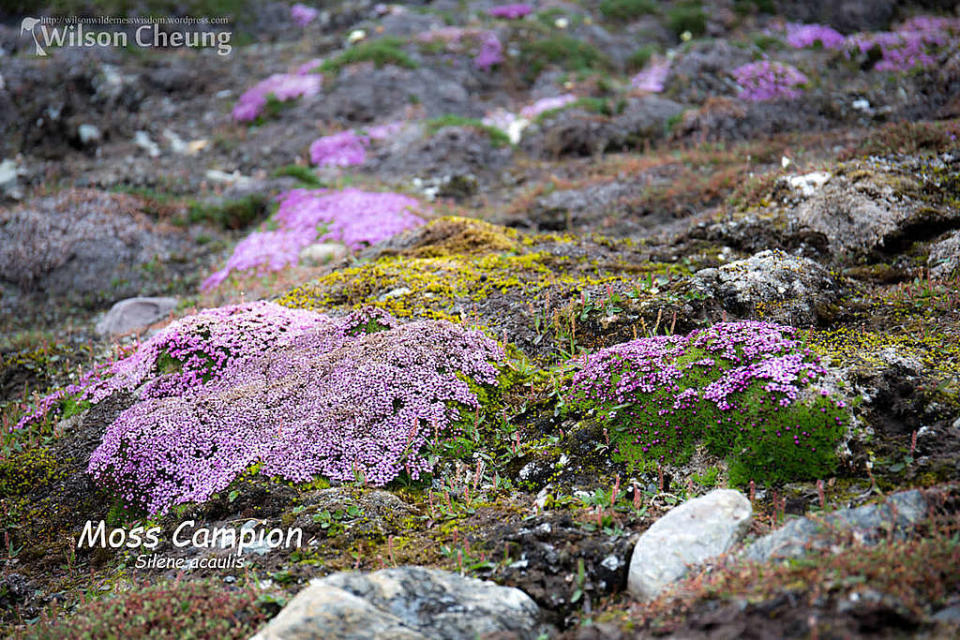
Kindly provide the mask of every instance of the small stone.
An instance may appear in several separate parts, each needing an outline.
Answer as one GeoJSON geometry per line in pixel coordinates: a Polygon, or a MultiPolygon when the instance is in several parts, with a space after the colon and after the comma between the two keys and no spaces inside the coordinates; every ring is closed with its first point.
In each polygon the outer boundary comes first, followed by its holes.
{"type": "Polygon", "coordinates": [[[9,197],[16,199],[20,199],[23,195],[18,183],[18,178],[21,172],[16,162],[11,159],[7,159],[0,162],[0,192],[9,197]]]}
{"type": "Polygon", "coordinates": [[[348,250],[346,246],[338,243],[315,243],[304,248],[299,255],[300,260],[305,262],[314,266],[319,266],[338,261],[347,256],[348,250]]]}
{"type": "Polygon", "coordinates": [[[160,148],[158,144],[151,140],[147,132],[143,131],[136,131],[134,138],[134,143],[139,147],[145,150],[150,157],[158,157],[160,154],[160,148]]]}
{"type": "Polygon", "coordinates": [[[89,146],[101,140],[101,132],[95,125],[89,124],[82,124],[78,126],[77,133],[81,144],[85,146],[89,146]]]}
{"type": "Polygon", "coordinates": [[[752,505],[748,499],[735,490],[717,489],[704,496],[689,501],[675,508],[654,523],[638,540],[631,559],[628,578],[628,591],[642,600],[654,600],[667,586],[685,576],[690,565],[698,565],[711,558],[726,553],[748,529],[752,516],[752,505]]]}
{"type": "Polygon", "coordinates": [[[941,610],[932,616],[933,621],[955,625],[960,625],[960,605],[954,605],[941,610]]]}
{"type": "Polygon", "coordinates": [[[407,295],[411,293],[411,289],[404,287],[399,287],[392,290],[380,296],[378,300],[382,301],[407,295]]]}
{"type": "Polygon", "coordinates": [[[95,328],[98,335],[118,335],[145,328],[165,317],[179,305],[178,298],[164,297],[136,297],[117,302],[97,324],[95,328]]]}
{"type": "Polygon", "coordinates": [[[812,325],[840,299],[840,287],[825,269],[811,259],[791,255],[779,250],[764,250],[747,259],[734,261],[719,267],[699,270],[692,281],[711,299],[715,300],[728,312],[736,317],[766,320],[796,326],[812,325]]]}
{"type": "Polygon", "coordinates": [[[780,178],[788,187],[804,197],[811,197],[831,178],[831,174],[827,172],[814,172],[803,175],[780,178]]]}
{"type": "Polygon", "coordinates": [[[960,231],[954,231],[946,237],[931,246],[927,262],[930,277],[934,279],[947,279],[954,273],[960,271],[960,231]]]}

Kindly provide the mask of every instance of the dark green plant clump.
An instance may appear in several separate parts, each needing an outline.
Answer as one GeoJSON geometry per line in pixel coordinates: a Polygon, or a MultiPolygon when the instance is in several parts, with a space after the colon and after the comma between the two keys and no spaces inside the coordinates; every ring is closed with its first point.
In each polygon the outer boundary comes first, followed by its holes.
{"type": "Polygon", "coordinates": [[[689,32],[695,37],[701,36],[706,32],[707,18],[702,6],[699,2],[684,2],[667,10],[667,20],[668,26],[672,32],[679,36],[685,32],[689,32]]]}
{"type": "Polygon", "coordinates": [[[189,223],[211,223],[229,230],[238,230],[246,228],[266,215],[268,203],[266,197],[259,194],[255,194],[217,204],[208,204],[196,203],[191,206],[187,215],[189,223]]]}
{"type": "Polygon", "coordinates": [[[599,10],[606,19],[614,21],[625,21],[632,20],[644,15],[657,13],[657,3],[653,0],[605,0],[600,3],[599,10]]]}
{"type": "Polygon", "coordinates": [[[418,66],[417,62],[403,50],[404,40],[394,37],[386,37],[363,42],[345,51],[337,57],[325,61],[320,68],[321,72],[336,75],[346,65],[364,62],[373,62],[376,67],[380,68],[386,65],[393,65],[409,69],[414,69],[418,66]]]}
{"type": "Polygon", "coordinates": [[[435,134],[441,128],[450,126],[455,127],[467,127],[475,129],[483,133],[489,137],[492,145],[495,147],[502,147],[510,144],[510,140],[506,133],[499,129],[485,124],[478,119],[465,117],[451,114],[431,119],[426,121],[425,126],[427,132],[431,135],[435,134]]]}
{"type": "Polygon", "coordinates": [[[565,35],[558,35],[547,38],[525,43],[521,47],[520,60],[527,79],[532,81],[548,66],[555,65],[569,71],[588,73],[594,71],[609,69],[611,64],[608,58],[594,46],[581,40],[565,35]]]}

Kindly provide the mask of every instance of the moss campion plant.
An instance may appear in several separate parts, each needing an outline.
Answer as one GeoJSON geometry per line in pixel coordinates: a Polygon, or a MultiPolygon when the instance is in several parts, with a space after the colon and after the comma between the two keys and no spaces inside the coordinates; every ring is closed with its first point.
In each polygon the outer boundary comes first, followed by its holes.
{"type": "Polygon", "coordinates": [[[224,267],[211,275],[200,285],[203,290],[215,289],[234,272],[253,272],[261,274],[282,269],[297,264],[301,250],[316,242],[333,241],[341,242],[353,250],[382,241],[400,232],[423,224],[424,220],[413,212],[421,207],[416,199],[401,194],[385,192],[370,192],[349,188],[339,191],[320,189],[296,189],[285,192],[278,197],[280,205],[270,222],[238,243],[224,267]]]}
{"type": "Polygon", "coordinates": [[[204,501],[256,464],[261,473],[300,483],[320,476],[336,481],[360,480],[380,487],[404,472],[414,480],[434,464],[422,453],[426,445],[453,434],[463,409],[479,407],[471,385],[497,385],[494,363],[504,357],[498,345],[478,332],[441,321],[422,321],[402,325],[380,310],[359,311],[341,321],[264,302],[212,310],[166,328],[140,348],[145,355],[134,354],[135,367],[151,380],[142,398],[108,426],[99,447],[92,454],[87,471],[97,480],[118,492],[125,504],[159,514],[175,504],[204,501]]]}
{"type": "Polygon", "coordinates": [[[830,474],[837,464],[835,452],[848,422],[844,404],[816,385],[826,372],[815,355],[800,344],[794,328],[763,322],[721,323],[691,334],[645,338],[604,349],[589,357],[582,369],[575,374],[569,400],[574,408],[594,412],[615,439],[614,458],[635,462],[682,464],[689,460],[698,445],[728,461],[730,480],[737,485],[753,480],[773,482],[815,478],[830,474]]]}
{"type": "Polygon", "coordinates": [[[403,473],[414,479],[431,469],[434,461],[424,454],[426,445],[456,434],[461,420],[480,405],[475,390],[497,387],[496,362],[505,357],[499,346],[479,332],[444,321],[422,321],[403,324],[381,309],[360,309],[339,320],[310,311],[290,309],[266,301],[207,310],[170,324],[126,357],[41,402],[38,411],[17,426],[41,419],[44,411],[61,412],[65,401],[95,404],[119,392],[137,392],[137,401],[108,426],[87,468],[97,482],[117,492],[126,506],[161,514],[175,504],[204,501],[254,465],[262,473],[300,483],[320,476],[336,481],[361,481],[382,486],[403,473]]]}

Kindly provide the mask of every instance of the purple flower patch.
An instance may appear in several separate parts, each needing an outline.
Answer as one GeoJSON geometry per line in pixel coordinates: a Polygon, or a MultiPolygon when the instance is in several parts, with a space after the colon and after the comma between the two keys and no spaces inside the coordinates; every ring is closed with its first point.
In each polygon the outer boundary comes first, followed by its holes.
{"type": "Polygon", "coordinates": [[[382,486],[404,472],[414,479],[433,467],[422,451],[427,444],[455,432],[462,408],[478,407],[478,399],[467,384],[496,385],[496,362],[505,356],[497,344],[480,333],[441,321],[423,321],[402,325],[382,311],[360,311],[339,322],[323,315],[260,302],[206,311],[169,325],[129,357],[114,364],[109,375],[90,387],[90,397],[103,399],[105,393],[147,385],[139,400],[109,425],[87,468],[96,481],[116,490],[128,505],[142,507],[154,515],[178,503],[201,501],[226,488],[240,473],[258,463],[261,473],[301,483],[319,475],[335,481],[359,480],[382,486]]]}
{"type": "Polygon", "coordinates": [[[252,122],[260,115],[270,98],[283,102],[303,97],[310,97],[318,94],[322,89],[323,77],[317,74],[274,74],[255,85],[242,94],[233,108],[232,114],[235,121],[240,122],[252,122]]]}
{"type": "Polygon", "coordinates": [[[366,148],[369,144],[369,138],[358,135],[353,131],[349,130],[340,133],[319,138],[312,143],[309,150],[312,164],[319,166],[347,166],[363,164],[366,156],[366,148]]]}
{"type": "Polygon", "coordinates": [[[939,53],[949,47],[957,48],[960,31],[960,19],[940,18],[928,16],[918,16],[908,20],[893,32],[882,32],[852,35],[847,38],[848,53],[866,54],[872,50],[879,50],[880,58],[874,68],[880,71],[906,71],[916,68],[929,68],[936,65],[939,53]]]}
{"type": "Polygon", "coordinates": [[[815,355],[800,345],[795,328],[763,322],[722,323],[684,336],[661,336],[636,340],[604,349],[590,356],[573,378],[570,394],[571,406],[591,412],[616,436],[615,456],[630,462],[685,463],[700,443],[711,453],[727,459],[731,481],[737,484],[755,480],[787,481],[829,474],[836,465],[835,451],[847,421],[843,402],[834,400],[815,384],[827,373],[815,355]]]}
{"type": "Polygon", "coordinates": [[[489,10],[488,14],[495,18],[508,19],[520,19],[530,14],[533,9],[531,5],[523,3],[500,5],[489,10]]]}
{"type": "Polygon", "coordinates": [[[412,212],[420,209],[420,203],[411,197],[389,192],[366,192],[353,188],[337,191],[322,189],[295,189],[281,194],[278,198],[280,205],[271,222],[278,228],[270,230],[265,228],[252,233],[239,243],[224,267],[207,278],[201,286],[202,291],[218,287],[232,272],[254,271],[261,274],[297,264],[301,250],[315,242],[334,241],[345,243],[352,251],[368,244],[375,244],[405,230],[424,224],[424,219],[412,212]]]}
{"type": "Polygon", "coordinates": [[[781,99],[793,99],[799,97],[802,93],[801,86],[806,84],[808,80],[806,76],[794,67],[780,63],[768,61],[761,61],[744,65],[734,69],[732,73],[735,80],[742,89],[740,97],[750,101],[765,101],[781,99]]]}
{"type": "Polygon", "coordinates": [[[480,49],[474,59],[474,64],[478,69],[487,70],[494,66],[504,62],[503,54],[503,46],[496,34],[492,32],[487,32],[481,37],[480,44],[480,49]]]}
{"type": "Polygon", "coordinates": [[[839,49],[843,47],[846,41],[844,36],[829,26],[817,24],[799,24],[791,23],[786,25],[786,41],[790,46],[798,49],[812,47],[818,44],[826,49],[839,49]]]}
{"type": "Polygon", "coordinates": [[[316,9],[303,4],[298,3],[293,5],[290,10],[292,19],[300,26],[303,27],[307,25],[318,17],[319,11],[316,9]]]}
{"type": "Polygon", "coordinates": [[[634,89],[656,93],[662,92],[670,70],[670,62],[667,58],[653,59],[647,66],[632,78],[631,84],[634,89]]]}

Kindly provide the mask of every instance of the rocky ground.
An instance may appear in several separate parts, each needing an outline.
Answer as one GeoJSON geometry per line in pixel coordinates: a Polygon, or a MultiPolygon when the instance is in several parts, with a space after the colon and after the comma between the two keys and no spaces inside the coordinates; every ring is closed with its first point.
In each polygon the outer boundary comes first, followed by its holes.
{"type": "Polygon", "coordinates": [[[43,10],[42,15],[231,15],[232,48],[55,48],[38,58],[20,19],[35,9],[9,3],[0,8],[0,506],[0,629],[12,637],[341,637],[345,638],[954,637],[960,632],[960,18],[951,2],[544,1],[521,5],[445,0],[386,5],[352,0],[311,5],[74,1],[43,10]],[[230,543],[174,545],[174,530],[191,520],[190,531],[302,531],[300,546],[254,540],[239,557],[230,543]],[[85,525],[102,523],[118,544],[83,544],[85,525]],[[132,540],[137,529],[157,532],[155,546],[132,540]],[[140,566],[152,554],[170,566],[140,566]]]}

